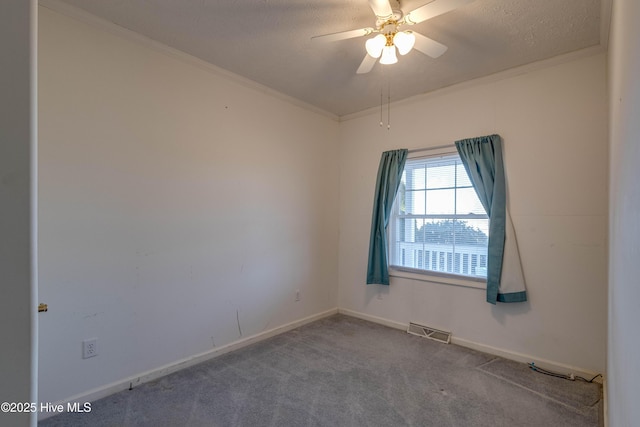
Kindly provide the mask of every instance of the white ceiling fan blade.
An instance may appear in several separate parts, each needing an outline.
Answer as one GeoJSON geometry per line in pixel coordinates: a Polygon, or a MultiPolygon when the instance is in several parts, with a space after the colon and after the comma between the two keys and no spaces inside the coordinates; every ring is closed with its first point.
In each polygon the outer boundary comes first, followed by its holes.
{"type": "Polygon", "coordinates": [[[434,0],[434,1],[418,8],[406,14],[404,18],[405,23],[410,25],[419,23],[432,18],[448,12],[452,10],[465,5],[474,1],[475,0],[434,0]]]}
{"type": "Polygon", "coordinates": [[[393,13],[392,9],[388,0],[369,0],[369,4],[374,13],[379,19],[386,20],[392,17],[393,13]]]}
{"type": "Polygon", "coordinates": [[[375,64],[377,60],[377,58],[375,58],[367,54],[363,60],[361,64],[357,70],[357,74],[364,74],[370,72],[375,64]]]}
{"type": "Polygon", "coordinates": [[[311,38],[312,41],[317,42],[332,42],[352,38],[365,36],[370,34],[374,32],[374,29],[370,27],[354,30],[345,31],[323,35],[315,36],[311,38]]]}
{"type": "Polygon", "coordinates": [[[424,54],[433,58],[436,58],[442,55],[448,48],[448,47],[419,33],[413,32],[415,39],[414,49],[418,50],[424,54]]]}

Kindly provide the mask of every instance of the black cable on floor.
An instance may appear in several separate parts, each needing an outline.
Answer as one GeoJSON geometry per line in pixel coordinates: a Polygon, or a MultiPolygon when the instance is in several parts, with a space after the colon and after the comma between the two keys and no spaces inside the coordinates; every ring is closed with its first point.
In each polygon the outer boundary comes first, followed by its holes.
{"type": "Polygon", "coordinates": [[[575,376],[576,379],[579,379],[583,381],[591,383],[598,377],[602,377],[602,374],[598,374],[589,380],[586,379],[586,378],[579,376],[575,376]]]}
{"type": "Polygon", "coordinates": [[[541,368],[537,366],[533,362],[528,365],[533,371],[541,373],[546,375],[564,379],[572,381],[578,379],[587,382],[591,383],[598,377],[603,375],[597,373],[593,378],[589,379],[579,376],[568,375],[557,373],[541,368]]]}

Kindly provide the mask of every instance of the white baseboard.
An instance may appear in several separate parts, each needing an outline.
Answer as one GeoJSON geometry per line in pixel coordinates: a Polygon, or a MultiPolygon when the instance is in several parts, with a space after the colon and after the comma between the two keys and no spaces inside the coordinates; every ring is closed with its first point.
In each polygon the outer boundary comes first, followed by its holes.
{"type": "MultiPolygon", "coordinates": [[[[483,344],[460,338],[456,338],[452,336],[452,343],[486,353],[523,363],[535,363],[535,365],[547,370],[553,371],[562,374],[573,374],[585,378],[590,379],[596,375],[593,371],[533,356],[483,344]]],[[[594,381],[601,382],[601,377],[597,377],[594,381]]]]}
{"type": "Polygon", "coordinates": [[[408,324],[406,324],[367,314],[347,309],[339,308],[338,313],[346,315],[386,326],[396,329],[406,331],[408,328],[408,324]]]}
{"type": "MultiPolygon", "coordinates": [[[[452,333],[451,343],[508,359],[523,363],[535,363],[535,365],[548,370],[564,374],[572,374],[590,379],[598,373],[589,370],[552,361],[500,348],[495,347],[456,337],[452,333]]],[[[408,329],[408,323],[406,324],[375,316],[347,309],[339,308],[337,312],[347,315],[376,323],[393,328],[405,331],[408,329]]],[[[593,381],[602,383],[605,378],[599,377],[593,381]]]]}
{"type": "MultiPolygon", "coordinates": [[[[304,325],[330,316],[339,313],[404,331],[408,328],[407,324],[347,309],[335,308],[277,327],[205,352],[135,375],[119,381],[90,390],[55,403],[67,407],[67,403],[78,402],[82,403],[94,401],[118,392],[128,389],[132,386],[137,386],[225,354],[283,333],[304,325]]],[[[452,343],[458,345],[523,363],[533,362],[543,368],[562,373],[571,373],[588,378],[595,376],[594,372],[564,364],[478,343],[452,336],[452,343]]],[[[54,415],[54,413],[40,413],[38,419],[44,419],[54,415]]],[[[602,377],[605,389],[605,425],[607,412],[606,403],[606,381],[602,377]]]]}
{"type": "MultiPolygon", "coordinates": [[[[334,308],[263,332],[233,342],[190,357],[185,358],[160,367],[84,392],[55,403],[55,405],[61,404],[66,408],[68,403],[77,402],[91,402],[121,391],[134,387],[206,361],[230,352],[264,340],[307,324],[330,316],[338,313],[338,309],[334,308]]],[[[54,413],[40,413],[38,419],[42,420],[56,414],[54,413]]]]}

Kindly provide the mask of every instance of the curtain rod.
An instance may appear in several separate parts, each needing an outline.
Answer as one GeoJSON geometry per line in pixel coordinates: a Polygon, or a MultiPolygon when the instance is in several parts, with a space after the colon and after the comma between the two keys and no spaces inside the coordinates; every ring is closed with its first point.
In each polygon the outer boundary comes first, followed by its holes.
{"type": "Polygon", "coordinates": [[[425,148],[409,150],[408,151],[409,154],[417,152],[427,151],[445,148],[455,148],[455,144],[446,144],[448,145],[443,145],[425,148]]]}

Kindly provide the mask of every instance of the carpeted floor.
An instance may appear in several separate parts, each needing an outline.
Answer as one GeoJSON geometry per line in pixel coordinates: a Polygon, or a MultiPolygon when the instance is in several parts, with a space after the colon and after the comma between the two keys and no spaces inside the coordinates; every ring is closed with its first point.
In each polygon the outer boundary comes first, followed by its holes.
{"type": "Polygon", "coordinates": [[[63,414],[41,421],[40,426],[324,426],[462,426],[467,427],[568,426],[585,427],[601,425],[602,393],[600,384],[559,379],[533,372],[525,365],[454,345],[441,343],[347,316],[335,315],[157,380],[94,402],[90,413],[63,414]]]}

